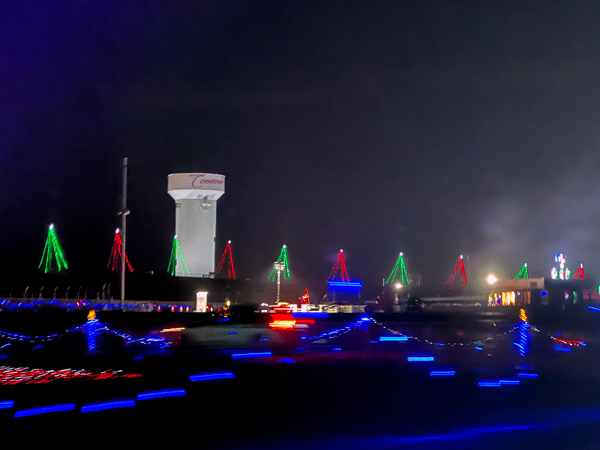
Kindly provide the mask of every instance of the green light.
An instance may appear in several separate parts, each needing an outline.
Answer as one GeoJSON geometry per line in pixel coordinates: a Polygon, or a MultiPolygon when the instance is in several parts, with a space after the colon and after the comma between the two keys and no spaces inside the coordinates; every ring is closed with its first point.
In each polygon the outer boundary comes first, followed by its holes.
{"type": "Polygon", "coordinates": [[[61,272],[68,269],[68,265],[63,252],[56,235],[53,224],[51,224],[49,228],[47,237],[41,261],[40,260],[39,269],[43,269],[44,273],[55,272],[61,272]]]}
{"type": "MultiPolygon", "coordinates": [[[[286,245],[283,245],[282,249],[276,263],[280,263],[283,262],[286,268],[282,271],[283,275],[283,279],[286,280],[290,278],[290,272],[288,263],[287,250],[286,245]]],[[[272,281],[276,281],[277,276],[277,272],[275,268],[273,268],[268,278],[268,279],[272,281]]]]}
{"type": "Polygon", "coordinates": [[[405,264],[403,256],[403,253],[400,253],[395,265],[386,282],[386,284],[395,284],[397,280],[404,286],[409,286],[410,282],[408,278],[405,264]],[[399,276],[400,280],[396,279],[399,270],[400,272],[399,276]]]}
{"type": "Polygon", "coordinates": [[[174,239],[168,268],[168,272],[171,276],[175,275],[178,263],[181,269],[184,274],[189,275],[190,273],[184,259],[182,250],[181,250],[177,236],[175,235],[174,239]]]}
{"type": "Polygon", "coordinates": [[[529,279],[527,262],[526,264],[525,262],[523,266],[521,269],[514,279],[516,280],[521,279],[525,279],[525,280],[529,279]]]}

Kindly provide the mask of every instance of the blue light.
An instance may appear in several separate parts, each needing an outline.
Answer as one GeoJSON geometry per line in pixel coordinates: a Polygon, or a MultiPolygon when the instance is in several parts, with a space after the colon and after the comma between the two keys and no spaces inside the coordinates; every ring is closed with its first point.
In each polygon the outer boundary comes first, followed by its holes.
{"type": "Polygon", "coordinates": [[[456,373],[456,371],[452,370],[452,371],[432,370],[429,375],[432,376],[454,376],[456,373]]]}
{"type": "Polygon", "coordinates": [[[95,403],[87,404],[81,407],[81,412],[86,413],[120,408],[131,407],[135,406],[135,400],[122,400],[120,401],[115,401],[99,403],[95,403]]]}
{"type": "Polygon", "coordinates": [[[500,387],[501,385],[499,381],[479,381],[478,384],[481,387],[500,387]]]}
{"type": "Polygon", "coordinates": [[[14,401],[10,400],[6,401],[0,401],[0,409],[6,409],[14,407],[14,401]]]}
{"type": "Polygon", "coordinates": [[[379,341],[375,341],[371,340],[370,343],[376,344],[380,342],[379,341]]]}
{"type": "Polygon", "coordinates": [[[282,358],[281,357],[280,362],[285,363],[295,363],[297,362],[293,359],[289,358],[282,358]]]}
{"type": "Polygon", "coordinates": [[[340,351],[343,349],[340,347],[335,347],[334,346],[333,351],[340,351]]]}
{"type": "Polygon", "coordinates": [[[210,373],[190,375],[189,379],[194,382],[198,381],[202,381],[222,379],[230,379],[234,378],[234,373],[230,372],[225,372],[221,373],[210,373]]]}
{"type": "Polygon", "coordinates": [[[293,312],[292,315],[295,318],[328,318],[329,314],[325,312],[293,312]]]}
{"type": "Polygon", "coordinates": [[[259,357],[270,357],[272,356],[272,352],[268,351],[266,352],[262,352],[244,353],[232,354],[231,357],[233,359],[254,358],[259,357]]]}
{"type": "Polygon", "coordinates": [[[514,380],[500,379],[499,382],[502,385],[518,385],[520,384],[520,380],[514,380]]]}
{"type": "Polygon", "coordinates": [[[238,333],[237,331],[233,331],[228,333],[230,335],[237,335],[238,333]]]}
{"type": "Polygon", "coordinates": [[[362,287],[362,283],[360,282],[349,282],[333,281],[329,281],[326,283],[330,286],[339,287],[362,287]]]}
{"type": "Polygon", "coordinates": [[[523,378],[538,378],[538,374],[536,373],[527,373],[519,372],[518,375],[518,377],[523,378]]]}
{"type": "Polygon", "coordinates": [[[571,348],[567,348],[559,347],[554,346],[553,348],[555,351],[564,352],[571,352],[572,350],[571,348]]]}
{"type": "Polygon", "coordinates": [[[37,346],[31,349],[34,350],[35,350],[39,348],[43,347],[43,345],[38,345],[40,346],[37,346]]]}
{"type": "Polygon", "coordinates": [[[421,356],[423,357],[415,356],[411,356],[407,357],[407,359],[408,362],[419,362],[430,361],[434,361],[434,357],[432,356],[421,356]]]}
{"type": "Polygon", "coordinates": [[[600,308],[599,308],[592,306],[588,306],[588,309],[596,311],[600,311],[600,308]]]}
{"type": "Polygon", "coordinates": [[[0,348],[4,348],[11,345],[11,343],[7,343],[7,344],[2,345],[0,348]]]}
{"type": "Polygon", "coordinates": [[[268,341],[270,339],[266,338],[262,338],[261,337],[260,342],[268,341]]]}
{"type": "Polygon", "coordinates": [[[146,400],[158,398],[173,397],[178,396],[182,396],[186,395],[186,389],[165,389],[161,390],[150,391],[144,392],[137,395],[137,400],[146,400]]]}
{"type": "Polygon", "coordinates": [[[483,350],[483,348],[478,346],[475,346],[474,348],[479,351],[483,350]]]}
{"type": "Polygon", "coordinates": [[[76,405],[72,403],[70,404],[61,404],[53,405],[42,407],[23,410],[16,411],[14,415],[15,418],[24,417],[43,414],[55,412],[68,411],[75,410],[76,405]]]}
{"type": "Polygon", "coordinates": [[[404,336],[381,336],[379,339],[380,342],[395,342],[393,341],[400,342],[404,342],[408,341],[408,337],[404,336]]]}

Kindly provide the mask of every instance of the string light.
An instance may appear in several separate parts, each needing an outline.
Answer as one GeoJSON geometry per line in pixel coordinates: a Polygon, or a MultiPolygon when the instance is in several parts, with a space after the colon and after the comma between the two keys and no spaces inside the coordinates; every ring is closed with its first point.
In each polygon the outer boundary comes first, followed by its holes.
{"type": "Polygon", "coordinates": [[[460,272],[461,284],[461,288],[464,289],[464,286],[468,285],[466,274],[463,262],[463,256],[461,255],[452,273],[447,281],[444,286],[448,287],[450,289],[453,283],[458,272],[460,272]]]}
{"type": "Polygon", "coordinates": [[[521,279],[525,279],[525,280],[529,279],[528,270],[528,266],[525,262],[521,269],[515,277],[514,279],[517,280],[521,279]]]}
{"type": "Polygon", "coordinates": [[[143,375],[140,373],[135,373],[127,374],[120,370],[113,370],[111,369],[96,373],[83,370],[67,369],[57,370],[31,369],[24,367],[0,366],[0,385],[35,384],[45,384],[55,381],[63,381],[77,379],[97,380],[121,378],[136,378],[143,375]]]}
{"type": "MultiPolygon", "coordinates": [[[[278,264],[284,263],[284,268],[281,270],[284,280],[290,279],[291,276],[289,268],[287,250],[287,246],[283,245],[278,258],[275,263],[278,264]]],[[[277,269],[275,268],[275,264],[268,278],[268,280],[276,282],[277,278],[277,269]]]]}
{"type": "Polygon", "coordinates": [[[185,262],[183,254],[176,234],[174,237],[172,249],[168,268],[167,272],[173,276],[176,274],[176,269],[179,265],[179,269],[183,274],[188,275],[190,274],[189,270],[185,262]]]}
{"type": "Polygon", "coordinates": [[[400,253],[397,259],[394,267],[392,271],[386,281],[386,284],[396,284],[397,276],[398,271],[401,271],[399,276],[398,281],[402,286],[408,286],[410,283],[407,273],[403,253],[400,253]]]}
{"type": "Polygon", "coordinates": [[[233,262],[232,258],[231,245],[231,241],[228,241],[228,243],[223,254],[221,258],[217,269],[215,273],[219,276],[224,266],[227,267],[227,278],[231,279],[235,279],[235,274],[233,262]]]}
{"type": "MultiPolygon", "coordinates": [[[[117,227],[115,234],[107,268],[111,268],[112,271],[120,271],[120,267],[123,254],[122,253],[122,242],[119,231],[117,227]]],[[[130,272],[134,272],[130,264],[126,253],[124,256],[126,265],[130,272]]]]}
{"type": "Polygon", "coordinates": [[[68,269],[68,265],[61,247],[56,236],[53,223],[49,227],[46,241],[43,252],[42,258],[39,265],[39,269],[43,269],[44,273],[55,272],[61,272],[68,269]]]}

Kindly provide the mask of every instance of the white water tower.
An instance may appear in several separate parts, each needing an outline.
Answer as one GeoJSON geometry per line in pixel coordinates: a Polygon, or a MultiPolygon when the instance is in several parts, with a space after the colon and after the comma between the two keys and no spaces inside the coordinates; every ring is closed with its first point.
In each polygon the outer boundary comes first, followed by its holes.
{"type": "Polygon", "coordinates": [[[189,273],[185,273],[180,264],[176,265],[176,276],[208,277],[215,271],[216,208],[218,199],[225,193],[225,175],[202,173],[177,173],[168,175],[168,193],[176,201],[176,233],[189,273]]]}

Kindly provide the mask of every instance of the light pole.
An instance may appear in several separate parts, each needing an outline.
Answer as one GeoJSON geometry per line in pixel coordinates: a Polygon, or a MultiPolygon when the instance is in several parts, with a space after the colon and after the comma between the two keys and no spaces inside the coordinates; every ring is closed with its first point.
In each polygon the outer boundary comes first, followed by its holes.
{"type": "Polygon", "coordinates": [[[280,301],[280,295],[281,275],[281,271],[286,269],[285,268],[286,266],[285,262],[274,262],[274,267],[277,272],[277,296],[276,303],[277,305],[280,301]]]}

